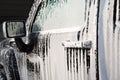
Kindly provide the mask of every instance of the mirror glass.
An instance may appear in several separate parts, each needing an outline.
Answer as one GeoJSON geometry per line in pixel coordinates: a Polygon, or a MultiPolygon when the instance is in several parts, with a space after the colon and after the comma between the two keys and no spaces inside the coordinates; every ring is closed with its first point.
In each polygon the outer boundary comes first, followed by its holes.
{"type": "Polygon", "coordinates": [[[22,37],[26,35],[25,27],[25,23],[23,22],[6,22],[6,31],[7,37],[11,38],[16,37],[22,37]]]}

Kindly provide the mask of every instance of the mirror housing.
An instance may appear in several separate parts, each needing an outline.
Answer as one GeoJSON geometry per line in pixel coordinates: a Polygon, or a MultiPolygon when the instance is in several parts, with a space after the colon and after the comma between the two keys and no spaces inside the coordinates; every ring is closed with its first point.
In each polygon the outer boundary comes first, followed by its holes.
{"type": "Polygon", "coordinates": [[[25,22],[21,21],[17,22],[19,21],[5,21],[5,23],[4,21],[2,25],[4,37],[9,38],[23,37],[27,35],[26,34],[25,22]]]}

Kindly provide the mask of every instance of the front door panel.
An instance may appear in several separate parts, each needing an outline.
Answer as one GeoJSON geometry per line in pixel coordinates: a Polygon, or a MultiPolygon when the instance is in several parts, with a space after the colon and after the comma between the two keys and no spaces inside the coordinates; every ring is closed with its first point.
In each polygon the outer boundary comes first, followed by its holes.
{"type": "MultiPolygon", "coordinates": [[[[74,13],[78,11],[76,6],[78,3],[75,5],[69,4],[63,8],[62,9],[62,5],[56,5],[61,7],[57,8],[54,6],[51,7],[51,5],[55,5],[50,3],[51,4],[46,7],[49,9],[42,8],[37,16],[35,21],[33,24],[32,30],[33,34],[37,34],[38,36],[37,45],[35,46],[33,51],[27,56],[29,57],[28,61],[29,63],[28,68],[28,80],[98,80],[99,78],[97,58],[97,33],[97,29],[98,1],[96,0],[87,0],[85,3],[85,7],[83,8],[85,12],[83,22],[80,21],[83,24],[77,24],[79,23],[79,18],[78,18],[74,15],[78,15],[78,13],[76,14],[74,13]],[[73,9],[74,12],[71,11],[73,10],[68,10],[72,12],[67,12],[68,13],[61,12],[67,10],[66,8],[71,5],[71,6],[75,7],[73,8],[71,7],[67,9],[73,9]],[[33,62],[31,67],[30,67],[31,62],[33,62]],[[53,13],[50,12],[54,11],[53,12],[53,13]],[[66,14],[66,16],[63,15],[66,14]],[[42,31],[37,31],[40,30],[42,31]]],[[[67,0],[69,1],[67,2],[71,1],[73,0],[67,0]]],[[[83,15],[81,14],[79,13],[79,15],[83,15]]]]}

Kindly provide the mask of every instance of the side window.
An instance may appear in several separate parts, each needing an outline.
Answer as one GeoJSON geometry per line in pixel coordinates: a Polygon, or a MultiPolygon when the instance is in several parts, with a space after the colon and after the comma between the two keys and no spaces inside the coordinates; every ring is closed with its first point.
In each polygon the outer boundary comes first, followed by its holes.
{"type": "Polygon", "coordinates": [[[116,19],[118,21],[120,21],[120,0],[116,0],[117,5],[116,3],[117,7],[115,8],[117,9],[116,12],[117,10],[116,19]]]}
{"type": "Polygon", "coordinates": [[[120,0],[114,0],[114,4],[113,13],[113,26],[114,24],[113,28],[113,32],[115,32],[116,26],[116,25],[119,26],[120,22],[120,0]]]}
{"type": "Polygon", "coordinates": [[[32,31],[46,30],[57,29],[62,28],[73,27],[80,26],[84,25],[85,19],[84,20],[85,16],[85,0],[48,0],[42,3],[44,4],[39,9],[36,16],[35,21],[34,20],[32,31]]]}
{"type": "Polygon", "coordinates": [[[118,20],[120,21],[120,0],[118,0],[118,16],[119,16],[118,20]]]}

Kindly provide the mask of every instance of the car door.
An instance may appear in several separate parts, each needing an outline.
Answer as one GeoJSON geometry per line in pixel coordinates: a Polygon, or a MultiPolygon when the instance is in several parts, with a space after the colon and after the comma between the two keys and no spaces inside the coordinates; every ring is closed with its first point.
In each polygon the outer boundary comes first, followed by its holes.
{"type": "Polygon", "coordinates": [[[104,1],[101,1],[100,4],[100,15],[99,22],[100,20],[99,25],[99,29],[98,27],[99,32],[98,36],[99,36],[98,44],[99,60],[100,76],[101,80],[118,80],[120,78],[119,74],[120,76],[120,62],[119,64],[120,58],[120,46],[119,48],[120,42],[120,37],[119,39],[120,35],[120,0],[108,0],[104,1]]]}
{"type": "Polygon", "coordinates": [[[99,80],[99,76],[97,50],[97,34],[98,4],[98,0],[47,0],[45,1],[41,1],[37,10],[35,16],[33,20],[32,27],[30,27],[30,30],[32,34],[37,34],[38,36],[37,42],[31,55],[35,53],[35,56],[39,56],[31,60],[35,60],[32,72],[33,72],[31,77],[29,74],[29,80],[99,80]]]}

